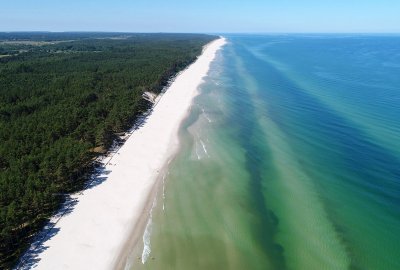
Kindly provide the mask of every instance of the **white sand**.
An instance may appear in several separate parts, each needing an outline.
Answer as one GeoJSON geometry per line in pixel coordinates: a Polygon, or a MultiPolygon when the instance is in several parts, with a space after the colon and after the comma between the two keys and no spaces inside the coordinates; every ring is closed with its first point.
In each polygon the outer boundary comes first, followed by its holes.
{"type": "Polygon", "coordinates": [[[125,243],[142,213],[153,186],[160,170],[177,149],[178,141],[177,131],[181,122],[186,115],[203,77],[206,75],[218,49],[225,43],[225,39],[219,39],[207,45],[199,59],[179,75],[159,101],[143,126],[134,132],[106,167],[106,171],[109,171],[104,182],[90,189],[85,190],[82,195],[77,196],[78,202],[71,213],[62,217],[54,228],[59,230],[56,235],[44,242],[41,247],[45,249],[34,257],[37,261],[31,266],[36,269],[94,269],[99,270],[113,268],[119,255],[122,251],[125,243]]]}

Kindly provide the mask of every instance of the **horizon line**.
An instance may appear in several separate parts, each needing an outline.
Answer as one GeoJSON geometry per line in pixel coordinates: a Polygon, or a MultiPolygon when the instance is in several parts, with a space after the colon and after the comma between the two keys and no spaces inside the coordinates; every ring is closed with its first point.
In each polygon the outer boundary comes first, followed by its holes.
{"type": "Polygon", "coordinates": [[[332,32],[310,31],[301,31],[297,32],[293,31],[270,31],[262,32],[264,31],[232,32],[210,32],[206,31],[202,32],[198,31],[191,32],[183,31],[130,31],[114,31],[92,30],[67,30],[63,31],[41,30],[10,30],[12,31],[4,30],[0,30],[0,33],[106,33],[104,34],[110,33],[133,34],[257,34],[255,35],[263,34],[267,35],[274,34],[351,34],[360,35],[367,34],[380,35],[384,34],[395,35],[400,35],[400,32],[378,32],[374,31],[368,32],[359,31],[351,32],[342,32],[338,31],[332,32]]]}

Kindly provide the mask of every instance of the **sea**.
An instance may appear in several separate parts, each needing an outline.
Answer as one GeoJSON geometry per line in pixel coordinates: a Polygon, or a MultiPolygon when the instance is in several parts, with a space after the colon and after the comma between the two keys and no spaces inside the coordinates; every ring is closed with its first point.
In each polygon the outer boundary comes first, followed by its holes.
{"type": "Polygon", "coordinates": [[[400,35],[298,34],[294,35],[225,35],[227,43],[218,53],[179,132],[180,149],[163,174],[139,250],[132,255],[127,269],[198,270],[243,269],[284,269],[303,270],[352,269],[393,270],[400,269],[400,35]]]}

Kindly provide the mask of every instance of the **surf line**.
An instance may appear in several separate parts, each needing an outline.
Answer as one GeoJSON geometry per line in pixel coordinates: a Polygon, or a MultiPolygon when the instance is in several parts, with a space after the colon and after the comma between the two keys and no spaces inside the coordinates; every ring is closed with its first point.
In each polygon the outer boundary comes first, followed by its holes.
{"type": "Polygon", "coordinates": [[[149,217],[143,236],[143,249],[141,258],[142,264],[145,264],[149,257],[151,252],[151,236],[153,221],[152,213],[154,208],[155,208],[157,202],[156,198],[158,197],[156,196],[153,201],[153,203],[150,212],[149,217]]]}

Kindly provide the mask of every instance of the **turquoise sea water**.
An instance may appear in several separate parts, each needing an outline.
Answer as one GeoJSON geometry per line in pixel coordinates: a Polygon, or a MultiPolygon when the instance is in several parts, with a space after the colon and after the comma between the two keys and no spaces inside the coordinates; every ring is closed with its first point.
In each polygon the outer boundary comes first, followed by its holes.
{"type": "Polygon", "coordinates": [[[181,150],[170,165],[156,199],[141,247],[131,256],[136,259],[131,262],[133,269],[378,269],[400,269],[400,36],[334,35],[287,35],[277,36],[233,35],[227,37],[228,42],[214,62],[188,117],[180,129],[181,150]]]}

